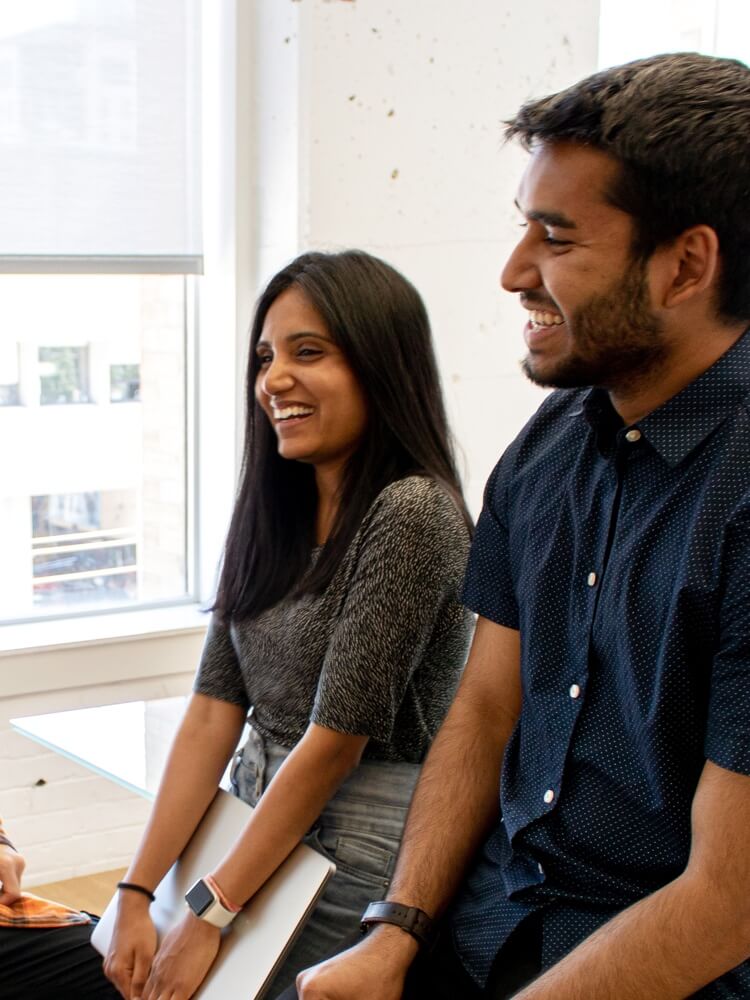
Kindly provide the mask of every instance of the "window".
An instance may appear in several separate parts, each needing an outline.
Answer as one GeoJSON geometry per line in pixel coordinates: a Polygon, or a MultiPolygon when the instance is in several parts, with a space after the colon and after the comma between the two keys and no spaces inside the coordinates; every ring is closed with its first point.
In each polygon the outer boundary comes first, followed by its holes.
{"type": "Polygon", "coordinates": [[[179,275],[0,275],[0,299],[4,304],[4,323],[17,337],[19,406],[0,408],[0,467],[14,471],[0,480],[0,544],[3,550],[2,615],[5,620],[185,600],[189,595],[189,523],[188,444],[186,433],[189,287],[193,280],[179,275]]]}
{"type": "Polygon", "coordinates": [[[140,395],[140,368],[138,364],[112,364],[110,368],[110,402],[130,402],[139,401],[140,395]]]}
{"type": "Polygon", "coordinates": [[[202,271],[200,145],[200,0],[117,0],[99,5],[86,0],[26,0],[20,5],[3,5],[0,14],[0,296],[4,328],[0,336],[0,468],[0,543],[4,556],[0,581],[0,619],[5,622],[190,600],[195,556],[191,481],[192,375],[198,276],[202,271]]]}
{"type": "Polygon", "coordinates": [[[42,405],[81,403],[90,403],[88,368],[88,347],[39,347],[40,401],[42,405]]]}
{"type": "Polygon", "coordinates": [[[18,344],[12,341],[4,343],[0,339],[0,406],[18,406],[20,401],[19,380],[19,353],[18,344]]]}
{"type": "Polygon", "coordinates": [[[600,0],[600,30],[599,63],[603,68],[662,52],[693,51],[750,61],[750,7],[745,0],[713,0],[709,3],[702,0],[633,0],[625,5],[619,0],[600,0]]]}

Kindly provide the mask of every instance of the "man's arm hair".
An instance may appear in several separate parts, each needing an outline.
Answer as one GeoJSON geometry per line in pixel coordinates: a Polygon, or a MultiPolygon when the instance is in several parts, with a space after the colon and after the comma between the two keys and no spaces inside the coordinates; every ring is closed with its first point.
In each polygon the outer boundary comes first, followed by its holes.
{"type": "Polygon", "coordinates": [[[480,617],[464,674],[455,699],[427,757],[411,805],[396,869],[387,898],[421,908],[434,917],[444,909],[458,888],[469,863],[495,821],[499,810],[499,779],[505,747],[520,714],[521,698],[519,632],[480,617]]]}
{"type": "Polygon", "coordinates": [[[536,981],[515,996],[515,1000],[654,1000],[682,1000],[747,959],[750,951],[750,776],[728,771],[709,761],[705,765],[693,800],[691,854],[685,871],[676,879],[610,920],[536,981]]]}

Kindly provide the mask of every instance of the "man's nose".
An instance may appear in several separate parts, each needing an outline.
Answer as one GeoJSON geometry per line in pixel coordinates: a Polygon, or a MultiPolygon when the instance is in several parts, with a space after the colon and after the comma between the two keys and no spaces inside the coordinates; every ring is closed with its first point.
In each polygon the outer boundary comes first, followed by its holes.
{"type": "Polygon", "coordinates": [[[507,291],[516,293],[539,287],[542,282],[537,266],[528,245],[528,235],[526,232],[523,237],[516,245],[502,269],[500,280],[501,286],[507,291]]]}

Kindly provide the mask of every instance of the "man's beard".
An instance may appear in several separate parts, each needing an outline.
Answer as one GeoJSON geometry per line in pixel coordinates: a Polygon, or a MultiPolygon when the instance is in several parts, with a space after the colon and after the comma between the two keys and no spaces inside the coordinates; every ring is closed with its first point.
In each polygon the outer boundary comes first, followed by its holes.
{"type": "Polygon", "coordinates": [[[658,373],[668,353],[662,335],[662,324],[650,309],[644,261],[638,260],[632,262],[625,273],[609,291],[595,296],[577,309],[567,324],[572,344],[571,352],[544,371],[535,370],[534,356],[530,355],[523,360],[522,367],[528,378],[538,385],[559,388],[591,386],[623,390],[648,381],[658,373]]]}

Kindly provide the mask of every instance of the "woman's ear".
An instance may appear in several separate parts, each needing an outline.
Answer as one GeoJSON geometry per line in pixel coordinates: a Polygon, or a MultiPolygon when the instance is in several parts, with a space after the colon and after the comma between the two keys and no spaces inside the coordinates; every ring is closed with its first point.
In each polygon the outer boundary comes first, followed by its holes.
{"type": "Polygon", "coordinates": [[[719,273],[719,241],[716,232],[709,226],[702,224],[687,229],[669,245],[655,254],[662,255],[664,282],[662,287],[661,304],[666,308],[676,308],[699,296],[707,294],[712,303],[715,298],[715,286],[719,273]]]}

